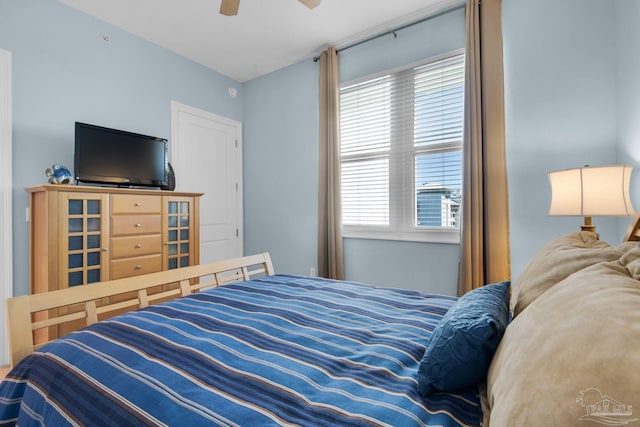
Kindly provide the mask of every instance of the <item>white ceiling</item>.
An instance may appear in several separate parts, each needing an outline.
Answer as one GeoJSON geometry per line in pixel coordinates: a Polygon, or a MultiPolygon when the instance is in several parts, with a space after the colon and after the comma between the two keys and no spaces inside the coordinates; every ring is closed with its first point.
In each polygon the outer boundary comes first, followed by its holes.
{"type": "Polygon", "coordinates": [[[310,10],[295,0],[241,0],[238,16],[228,17],[219,15],[220,0],[58,0],[61,2],[186,57],[240,82],[244,82],[316,55],[329,46],[343,47],[377,34],[395,29],[402,25],[460,4],[463,0],[323,0],[317,8],[310,10]]]}

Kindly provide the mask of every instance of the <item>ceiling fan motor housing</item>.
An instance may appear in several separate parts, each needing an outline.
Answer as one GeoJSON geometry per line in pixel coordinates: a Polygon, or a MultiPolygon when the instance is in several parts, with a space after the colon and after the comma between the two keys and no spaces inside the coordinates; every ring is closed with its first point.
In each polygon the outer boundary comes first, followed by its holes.
{"type": "MultiPolygon", "coordinates": [[[[227,16],[234,16],[238,14],[240,0],[222,0],[220,8],[220,14],[227,16]]],[[[301,3],[310,9],[312,9],[316,7],[320,4],[321,0],[297,0],[301,3]]]]}

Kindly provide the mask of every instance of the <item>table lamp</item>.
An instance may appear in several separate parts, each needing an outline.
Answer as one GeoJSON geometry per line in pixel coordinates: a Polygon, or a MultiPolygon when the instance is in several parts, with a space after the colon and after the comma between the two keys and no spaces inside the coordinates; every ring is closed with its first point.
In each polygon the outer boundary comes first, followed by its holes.
{"type": "Polygon", "coordinates": [[[629,188],[632,166],[606,166],[592,167],[586,166],[581,168],[557,171],[549,173],[549,177],[552,190],[552,195],[549,215],[560,216],[584,216],[584,223],[581,227],[581,231],[595,231],[596,226],[592,224],[592,216],[631,216],[635,213],[629,197],[629,188]]]}

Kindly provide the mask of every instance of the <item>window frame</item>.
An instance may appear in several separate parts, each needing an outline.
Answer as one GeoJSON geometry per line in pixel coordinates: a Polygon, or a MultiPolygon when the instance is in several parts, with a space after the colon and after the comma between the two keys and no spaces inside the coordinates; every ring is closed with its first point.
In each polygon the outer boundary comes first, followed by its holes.
{"type": "MultiPolygon", "coordinates": [[[[462,140],[454,143],[450,142],[434,144],[428,147],[415,146],[406,139],[398,144],[392,140],[389,152],[389,226],[352,225],[341,223],[342,236],[348,238],[421,242],[453,244],[460,244],[460,228],[430,227],[419,227],[416,220],[415,156],[426,151],[450,151],[459,149],[463,151],[462,140]],[[411,179],[412,185],[394,185],[394,181],[411,179]],[[394,151],[403,152],[404,156],[393,156],[394,151]],[[402,162],[411,162],[406,164],[402,167],[402,162]],[[396,187],[399,191],[391,191],[396,187]],[[395,205],[395,209],[390,208],[395,205]]],[[[341,83],[340,90],[344,87],[351,86],[381,78],[385,76],[392,76],[392,81],[397,79],[406,74],[413,74],[415,68],[456,56],[464,54],[465,49],[461,48],[428,58],[424,60],[341,83]]],[[[412,120],[404,126],[414,126],[412,120]]],[[[412,129],[404,134],[414,134],[412,129]]],[[[399,125],[393,122],[392,127],[399,125]]],[[[348,156],[353,159],[357,156],[348,156]]],[[[342,165],[343,155],[340,159],[342,165]]]]}

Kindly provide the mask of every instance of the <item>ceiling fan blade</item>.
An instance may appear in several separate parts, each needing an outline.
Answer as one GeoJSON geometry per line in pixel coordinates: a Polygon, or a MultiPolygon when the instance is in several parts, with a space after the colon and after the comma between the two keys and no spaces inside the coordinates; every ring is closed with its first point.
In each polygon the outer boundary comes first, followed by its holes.
{"type": "Polygon", "coordinates": [[[240,0],[222,0],[221,3],[220,10],[220,14],[227,16],[233,16],[238,14],[239,4],[240,0]]]}
{"type": "Polygon", "coordinates": [[[320,4],[321,0],[298,0],[299,2],[303,4],[310,9],[312,9],[316,7],[320,4]]]}

